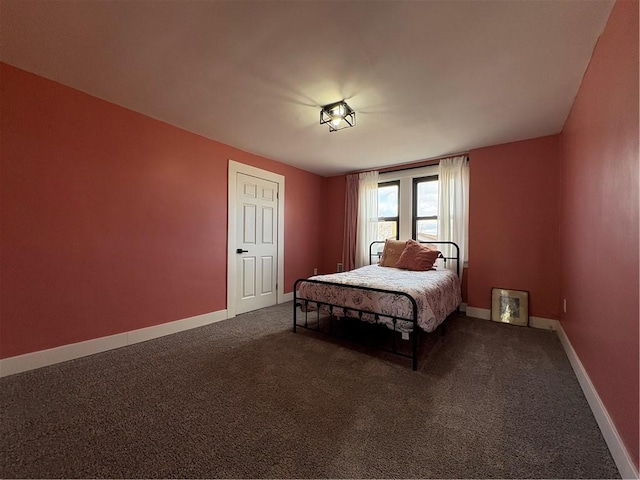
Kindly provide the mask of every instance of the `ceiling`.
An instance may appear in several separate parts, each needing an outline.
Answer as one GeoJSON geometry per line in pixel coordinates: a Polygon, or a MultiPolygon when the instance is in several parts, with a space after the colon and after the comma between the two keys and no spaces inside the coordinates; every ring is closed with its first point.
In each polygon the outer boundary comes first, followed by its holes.
{"type": "Polygon", "coordinates": [[[178,0],[156,1],[57,1],[1,0],[0,57],[2,61],[203,136],[325,176],[434,158],[480,147],[558,133],[562,129],[599,35],[603,30],[614,0],[430,1],[188,1],[178,0]],[[319,120],[319,107],[345,98],[357,114],[357,127],[331,133],[319,120]]]}

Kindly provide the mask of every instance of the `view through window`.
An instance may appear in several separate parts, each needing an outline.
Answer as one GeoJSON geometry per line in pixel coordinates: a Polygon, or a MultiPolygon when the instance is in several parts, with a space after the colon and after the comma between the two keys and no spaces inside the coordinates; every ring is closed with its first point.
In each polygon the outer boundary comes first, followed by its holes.
{"type": "Polygon", "coordinates": [[[399,239],[399,201],[400,181],[388,182],[380,183],[378,187],[378,240],[399,239]]]}
{"type": "Polygon", "coordinates": [[[438,211],[438,176],[421,177],[413,179],[413,223],[412,227],[413,238],[419,241],[436,241],[438,238],[437,219],[438,211]]]}

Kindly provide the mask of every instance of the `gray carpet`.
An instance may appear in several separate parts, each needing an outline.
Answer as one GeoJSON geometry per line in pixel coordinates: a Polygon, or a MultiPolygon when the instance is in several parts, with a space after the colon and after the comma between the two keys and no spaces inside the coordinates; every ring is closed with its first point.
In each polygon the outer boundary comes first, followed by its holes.
{"type": "Polygon", "coordinates": [[[500,324],[459,316],[451,319],[446,336],[432,335],[426,342],[430,354],[422,357],[418,372],[411,371],[409,361],[306,331],[291,333],[291,303],[287,303],[179,334],[0,379],[1,433],[1,478],[141,478],[285,478],[620,478],[556,334],[552,332],[500,324]]]}

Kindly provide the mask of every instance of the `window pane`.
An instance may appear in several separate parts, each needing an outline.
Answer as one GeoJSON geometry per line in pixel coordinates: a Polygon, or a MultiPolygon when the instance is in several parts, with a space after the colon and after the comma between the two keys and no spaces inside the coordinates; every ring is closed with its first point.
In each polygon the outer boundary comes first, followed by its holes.
{"type": "Polygon", "coordinates": [[[397,221],[378,221],[378,240],[395,239],[397,238],[397,221]]]}
{"type": "Polygon", "coordinates": [[[399,185],[387,185],[378,187],[378,217],[397,217],[398,213],[399,185]]]}
{"type": "Polygon", "coordinates": [[[417,217],[428,216],[438,216],[438,181],[424,181],[417,184],[417,217]]]}
{"type": "Polygon", "coordinates": [[[422,241],[437,241],[437,219],[429,219],[427,220],[418,220],[416,225],[417,239],[415,240],[422,241]]]}

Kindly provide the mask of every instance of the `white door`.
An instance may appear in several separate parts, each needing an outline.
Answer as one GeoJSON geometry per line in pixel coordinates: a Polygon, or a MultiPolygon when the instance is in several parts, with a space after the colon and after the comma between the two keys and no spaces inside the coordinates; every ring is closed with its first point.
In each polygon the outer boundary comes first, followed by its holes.
{"type": "Polygon", "coordinates": [[[242,313],[277,304],[277,260],[278,247],[277,243],[278,221],[278,183],[237,172],[236,185],[237,224],[236,241],[236,270],[237,274],[236,305],[236,314],[242,313]]]}

